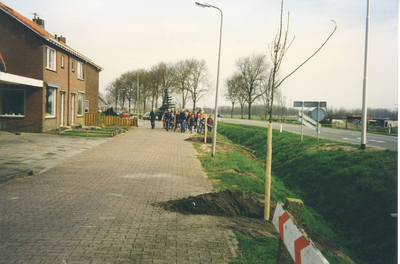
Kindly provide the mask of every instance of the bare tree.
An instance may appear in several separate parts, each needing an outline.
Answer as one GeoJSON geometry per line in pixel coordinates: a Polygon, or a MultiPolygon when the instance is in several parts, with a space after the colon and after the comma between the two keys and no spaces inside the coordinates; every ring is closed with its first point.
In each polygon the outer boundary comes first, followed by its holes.
{"type": "Polygon", "coordinates": [[[187,88],[191,96],[193,104],[193,114],[196,110],[196,103],[208,92],[211,85],[209,78],[209,73],[206,64],[205,60],[201,60],[191,59],[186,62],[187,66],[190,71],[189,76],[189,84],[187,88]]]}
{"type": "Polygon", "coordinates": [[[232,105],[231,108],[231,119],[233,116],[233,112],[235,103],[237,103],[236,86],[235,86],[233,81],[233,77],[231,77],[226,80],[225,84],[227,88],[226,92],[224,95],[226,99],[230,101],[232,105]]]}
{"type": "Polygon", "coordinates": [[[261,96],[262,103],[263,101],[264,111],[264,120],[268,119],[267,118],[267,116],[270,111],[270,106],[271,108],[270,103],[271,99],[270,97],[270,93],[268,93],[268,91],[261,96]]]}
{"type": "MultiPolygon", "coordinates": [[[[128,71],[120,76],[118,79],[118,82],[121,89],[121,97],[123,97],[124,103],[127,99],[129,109],[131,109],[132,105],[132,101],[136,96],[136,89],[135,91],[136,83],[136,76],[134,72],[130,71],[128,71]]],[[[121,106],[124,107],[124,104],[121,106]]]]}
{"type": "Polygon", "coordinates": [[[272,150],[272,120],[274,97],[274,93],[279,86],[289,77],[308,61],[317,53],[318,53],[327,42],[337,29],[336,22],[332,20],[335,24],[335,28],[322,45],[307,59],[294,70],[280,81],[276,81],[277,74],[280,68],[283,58],[293,42],[294,39],[288,44],[287,40],[289,28],[289,18],[290,16],[288,12],[288,18],[286,31],[282,37],[283,31],[282,25],[283,15],[283,0],[282,0],[281,5],[280,24],[277,35],[269,48],[270,53],[273,67],[270,72],[268,81],[270,82],[271,90],[271,109],[269,119],[268,131],[267,150],[266,180],[265,202],[265,206],[264,219],[269,220],[271,178],[272,150]]]}
{"type": "Polygon", "coordinates": [[[265,108],[264,111],[264,119],[267,120],[267,115],[271,112],[273,105],[271,104],[272,88],[272,81],[271,83],[269,79],[268,81],[265,82],[263,87],[264,91],[264,92],[261,97],[261,99],[265,108]]]}
{"type": "Polygon", "coordinates": [[[176,63],[174,67],[173,79],[174,87],[173,92],[177,92],[175,93],[181,94],[182,98],[181,105],[182,108],[185,108],[188,100],[189,95],[190,79],[191,72],[189,60],[188,59],[186,60],[182,60],[176,63]]]}
{"type": "Polygon", "coordinates": [[[279,89],[275,91],[275,98],[277,103],[278,119],[279,121],[279,118],[282,122],[283,112],[283,98],[282,93],[280,89],[279,89]]]}
{"type": "Polygon", "coordinates": [[[109,83],[106,88],[107,96],[114,98],[115,108],[116,110],[118,107],[118,105],[120,93],[120,87],[118,84],[118,79],[115,79],[115,80],[109,83]]]}
{"type": "Polygon", "coordinates": [[[146,112],[146,105],[147,99],[151,97],[151,77],[148,71],[144,69],[140,69],[142,70],[139,70],[139,80],[140,90],[139,88],[140,93],[140,97],[138,97],[142,99],[143,107],[143,112],[146,112]]]}
{"type": "Polygon", "coordinates": [[[249,109],[248,114],[248,118],[251,119],[251,109],[252,103],[264,93],[263,85],[266,81],[267,77],[267,71],[268,67],[265,55],[260,54],[258,55],[253,55],[249,57],[242,58],[237,61],[236,64],[238,71],[242,76],[242,83],[243,87],[246,92],[246,96],[245,98],[249,109]]]}
{"type": "Polygon", "coordinates": [[[234,104],[239,103],[241,107],[241,117],[243,120],[244,105],[246,101],[245,98],[245,94],[246,92],[243,85],[243,76],[239,73],[234,73],[233,76],[227,79],[225,84],[227,88],[227,91],[224,97],[232,103],[231,112],[231,117],[233,117],[234,104]]]}
{"type": "Polygon", "coordinates": [[[151,90],[150,95],[152,99],[152,106],[153,108],[155,103],[155,108],[157,108],[158,104],[158,99],[163,96],[163,91],[168,88],[168,89],[172,88],[173,84],[173,74],[174,68],[171,64],[167,64],[163,62],[161,62],[156,65],[152,67],[150,73],[151,77],[150,90],[151,90]]]}

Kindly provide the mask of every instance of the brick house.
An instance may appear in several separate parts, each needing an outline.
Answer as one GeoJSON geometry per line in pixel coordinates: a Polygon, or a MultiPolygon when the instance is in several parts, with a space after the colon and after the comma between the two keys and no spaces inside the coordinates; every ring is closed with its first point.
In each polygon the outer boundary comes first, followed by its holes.
{"type": "Polygon", "coordinates": [[[73,49],[66,44],[66,38],[54,36],[44,29],[44,21],[36,16],[31,20],[27,18],[0,2],[0,123],[5,124],[5,129],[10,131],[43,132],[64,126],[72,126],[78,124],[84,124],[84,112],[98,113],[99,73],[102,69],[88,58],[73,49]]]}

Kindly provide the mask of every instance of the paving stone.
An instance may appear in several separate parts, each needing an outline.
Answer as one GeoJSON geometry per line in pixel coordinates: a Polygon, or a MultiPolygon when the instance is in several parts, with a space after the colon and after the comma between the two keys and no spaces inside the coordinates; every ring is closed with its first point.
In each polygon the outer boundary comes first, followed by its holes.
{"type": "MultiPolygon", "coordinates": [[[[10,149],[8,157],[0,159],[0,169],[6,162],[17,163],[6,165],[13,169],[22,168],[33,169],[29,165],[35,164],[35,168],[47,168],[40,173],[20,180],[0,184],[0,231],[2,244],[0,248],[0,263],[60,263],[64,260],[70,263],[228,263],[231,256],[226,240],[225,231],[218,227],[213,217],[204,215],[185,215],[166,211],[152,204],[197,195],[211,191],[212,187],[205,177],[202,168],[191,143],[184,140],[189,134],[174,132],[167,132],[158,126],[153,130],[147,124],[113,138],[95,141],[79,138],[68,139],[55,135],[30,136],[23,132],[19,140],[26,145],[26,151],[19,145],[20,152],[13,150],[13,144],[9,142],[5,145],[1,145],[5,140],[0,132],[0,151],[10,149]],[[50,142],[52,146],[39,146],[44,142],[50,142]],[[35,160],[35,151],[40,157],[35,160]]],[[[4,136],[10,139],[13,134],[4,136]]]]}

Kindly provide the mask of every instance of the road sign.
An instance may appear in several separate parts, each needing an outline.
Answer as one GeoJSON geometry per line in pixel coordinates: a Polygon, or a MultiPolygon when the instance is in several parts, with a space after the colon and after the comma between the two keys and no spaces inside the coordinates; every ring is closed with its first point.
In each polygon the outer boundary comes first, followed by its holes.
{"type": "MultiPolygon", "coordinates": [[[[323,102],[319,101],[294,101],[294,107],[302,107],[302,116],[304,116],[302,119],[300,113],[300,121],[302,122],[301,129],[301,142],[303,139],[303,124],[305,123],[306,126],[311,127],[314,129],[311,125],[303,121],[307,118],[305,117],[304,112],[304,107],[316,107],[318,108],[327,106],[327,104],[324,100],[323,102]]],[[[319,139],[320,127],[318,124],[316,129],[317,133],[317,140],[319,139]]],[[[318,116],[319,114],[318,110],[317,112],[317,116],[316,120],[320,121],[318,116]]]]}
{"type": "Polygon", "coordinates": [[[322,102],[314,101],[294,101],[294,107],[323,107],[327,107],[327,103],[323,101],[322,102]]]}
{"type": "Polygon", "coordinates": [[[316,108],[312,111],[311,116],[312,118],[317,121],[321,121],[324,120],[325,116],[325,110],[324,110],[321,108],[316,108]]]}
{"type": "Polygon", "coordinates": [[[303,107],[304,103],[305,102],[299,101],[294,101],[294,107],[303,107]]]}
{"type": "Polygon", "coordinates": [[[317,132],[318,134],[321,133],[321,125],[311,118],[305,115],[303,116],[300,113],[299,116],[299,121],[301,122],[308,127],[313,130],[317,132]],[[304,117],[304,121],[303,118],[301,117],[304,117]],[[312,126],[315,125],[316,127],[312,126]]]}

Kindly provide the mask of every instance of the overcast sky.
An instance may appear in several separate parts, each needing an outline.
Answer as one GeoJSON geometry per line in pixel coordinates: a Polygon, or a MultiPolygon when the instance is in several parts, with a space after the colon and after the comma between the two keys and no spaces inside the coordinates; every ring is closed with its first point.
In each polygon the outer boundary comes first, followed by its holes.
{"type": "MultiPolygon", "coordinates": [[[[147,69],[160,62],[174,63],[180,60],[193,58],[206,61],[213,81],[213,88],[208,97],[200,102],[200,106],[209,107],[214,106],[218,51],[220,16],[219,10],[211,8],[200,8],[191,0],[2,0],[2,2],[28,18],[32,18],[35,11],[45,20],[45,29],[53,34],[66,36],[68,45],[105,69],[100,74],[100,92],[104,93],[106,85],[128,70],[147,69]]],[[[285,26],[287,19],[287,12],[290,12],[289,39],[296,37],[285,57],[281,69],[281,76],[288,74],[312,54],[325,40],[334,28],[334,24],[331,19],[336,21],[338,29],[331,39],[320,52],[281,85],[282,92],[286,99],[286,106],[293,105],[293,101],[327,101],[328,107],[353,109],[362,107],[363,73],[367,0],[284,0],[285,26]]],[[[279,26],[280,0],[209,0],[209,4],[219,7],[224,12],[219,95],[219,105],[231,105],[224,99],[225,81],[235,70],[235,62],[240,58],[262,53],[268,54],[268,45],[273,41],[279,26]]],[[[398,20],[398,4],[396,0],[371,0],[368,63],[368,107],[395,109],[398,103],[398,20]]]]}

